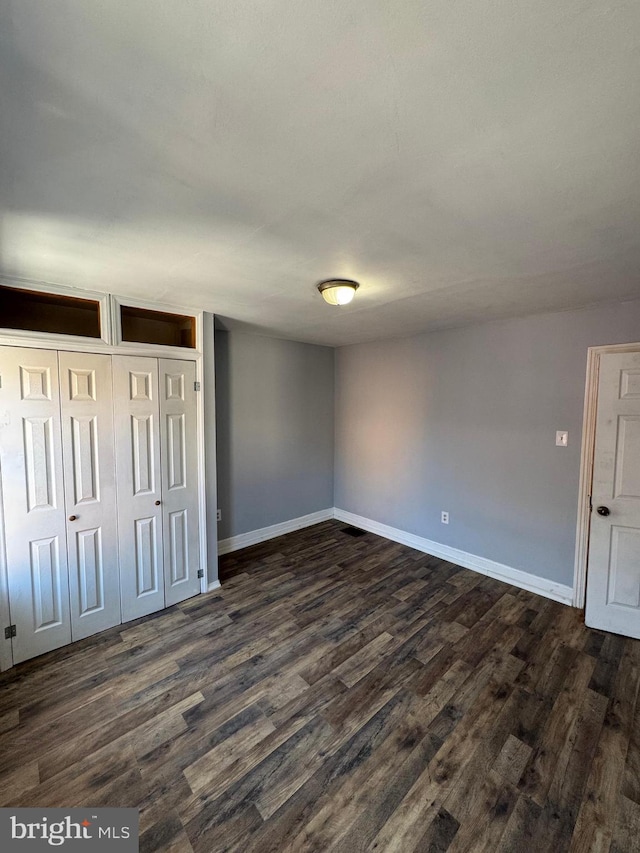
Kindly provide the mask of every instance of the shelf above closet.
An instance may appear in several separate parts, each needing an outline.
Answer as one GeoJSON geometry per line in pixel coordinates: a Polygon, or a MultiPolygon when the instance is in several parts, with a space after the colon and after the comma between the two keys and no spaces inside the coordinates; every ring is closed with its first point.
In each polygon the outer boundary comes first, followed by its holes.
{"type": "Polygon", "coordinates": [[[2,286],[0,290],[0,328],[69,335],[100,339],[101,333],[100,301],[86,299],[57,294],[12,287],[2,286]]]}
{"type": "Polygon", "coordinates": [[[169,313],[131,306],[120,305],[120,316],[122,341],[166,346],[196,348],[196,318],[191,316],[169,313]]]}

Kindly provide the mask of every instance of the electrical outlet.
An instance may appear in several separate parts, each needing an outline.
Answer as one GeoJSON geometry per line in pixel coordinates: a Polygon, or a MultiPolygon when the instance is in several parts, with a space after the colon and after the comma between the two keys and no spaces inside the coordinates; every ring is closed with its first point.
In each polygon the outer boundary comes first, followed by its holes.
{"type": "Polygon", "coordinates": [[[568,431],[556,431],[556,446],[564,447],[568,446],[568,431]]]}
{"type": "Polygon", "coordinates": [[[449,524],[449,512],[447,511],[442,511],[441,514],[441,523],[445,524],[449,524]]]}
{"type": "Polygon", "coordinates": [[[217,509],[217,521],[220,522],[222,518],[222,514],[221,509],[217,509]]]}

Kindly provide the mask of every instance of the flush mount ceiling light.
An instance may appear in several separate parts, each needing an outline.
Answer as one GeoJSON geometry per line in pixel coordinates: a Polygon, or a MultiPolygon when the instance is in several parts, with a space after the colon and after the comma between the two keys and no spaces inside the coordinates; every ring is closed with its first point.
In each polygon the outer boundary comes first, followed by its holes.
{"type": "Polygon", "coordinates": [[[357,282],[345,279],[329,279],[318,284],[318,289],[325,301],[331,305],[345,305],[351,302],[359,285],[357,282]]]}

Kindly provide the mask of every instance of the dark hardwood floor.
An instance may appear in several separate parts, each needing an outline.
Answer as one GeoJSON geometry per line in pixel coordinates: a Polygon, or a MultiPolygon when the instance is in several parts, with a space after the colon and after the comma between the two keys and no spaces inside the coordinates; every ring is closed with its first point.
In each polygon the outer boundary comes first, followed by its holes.
{"type": "Polygon", "coordinates": [[[580,612],[368,534],[354,539],[339,522],[328,522],[221,559],[222,589],[24,664],[0,677],[0,804],[16,806],[137,806],[141,813],[141,851],[342,851],[554,851],[640,851],[640,708],[636,703],[640,673],[640,642],[585,629],[580,612]]]}

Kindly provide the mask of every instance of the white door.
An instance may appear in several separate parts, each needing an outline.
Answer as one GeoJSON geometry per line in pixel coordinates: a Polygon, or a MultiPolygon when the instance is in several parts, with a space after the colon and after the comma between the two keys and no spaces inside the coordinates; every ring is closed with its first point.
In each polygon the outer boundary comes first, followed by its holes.
{"type": "Polygon", "coordinates": [[[160,448],[158,363],[156,358],[126,356],[113,356],[114,416],[116,447],[118,523],[118,541],[122,611],[122,620],[126,622],[159,610],[165,606],[160,448]]]}
{"type": "Polygon", "coordinates": [[[0,461],[3,493],[7,565],[11,618],[17,634],[12,642],[14,664],[72,642],[69,597],[58,369],[58,360],[56,351],[2,347],[0,351],[0,461]]]}
{"type": "Polygon", "coordinates": [[[195,380],[196,370],[194,362],[179,360],[159,359],[160,391],[163,529],[164,533],[165,598],[167,607],[197,594],[200,590],[199,520],[197,450],[197,425],[195,380]]]}
{"type": "Polygon", "coordinates": [[[111,359],[109,355],[81,353],[59,352],[59,363],[64,461],[64,473],[72,637],[77,640],[119,624],[121,620],[116,525],[115,462],[112,394],[111,359]]]}
{"type": "Polygon", "coordinates": [[[640,639],[640,353],[603,354],[600,361],[592,501],[587,587],[586,622],[588,626],[640,639]]]}

